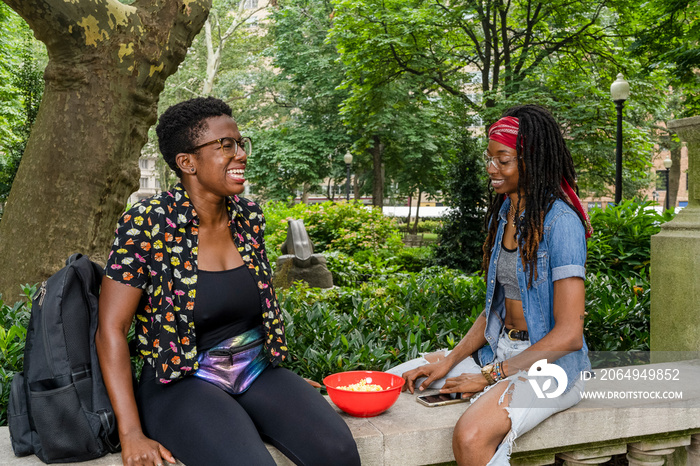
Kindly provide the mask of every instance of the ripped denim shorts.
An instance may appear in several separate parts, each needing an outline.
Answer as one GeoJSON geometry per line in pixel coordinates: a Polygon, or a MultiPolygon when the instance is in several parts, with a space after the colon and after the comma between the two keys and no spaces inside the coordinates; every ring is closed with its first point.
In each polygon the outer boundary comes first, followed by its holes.
{"type": "MultiPolygon", "coordinates": [[[[526,371],[520,371],[493,385],[487,386],[482,393],[476,395],[471,399],[471,403],[475,403],[481,395],[491,389],[508,384],[499,402],[503,402],[506,394],[510,394],[512,398],[509,406],[503,406],[508,412],[511,422],[511,429],[499,447],[487,466],[505,466],[509,465],[511,451],[516,438],[524,434],[555,413],[562,411],[577,404],[581,399],[584,388],[584,382],[580,377],[569,391],[553,398],[542,398],[538,397],[526,371]]],[[[495,362],[509,359],[531,346],[529,341],[511,340],[504,331],[500,333],[495,362]]],[[[470,356],[452,368],[445,378],[435,381],[429,388],[435,389],[440,388],[444,385],[445,379],[458,376],[465,373],[480,373],[481,368],[470,356]]],[[[400,376],[402,373],[429,363],[425,358],[421,357],[411,360],[386,371],[400,376]]],[[[535,380],[539,387],[545,387],[544,380],[535,380]]],[[[417,387],[425,379],[417,379],[415,383],[417,387]]],[[[541,389],[541,392],[551,392],[551,390],[541,389]]],[[[450,351],[445,351],[446,356],[450,351]]]]}

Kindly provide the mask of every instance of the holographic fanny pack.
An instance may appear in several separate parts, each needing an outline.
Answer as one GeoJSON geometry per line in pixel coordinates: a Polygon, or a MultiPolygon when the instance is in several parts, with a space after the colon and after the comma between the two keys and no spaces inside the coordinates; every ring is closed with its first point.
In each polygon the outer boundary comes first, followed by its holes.
{"type": "Polygon", "coordinates": [[[198,356],[199,367],[194,375],[217,386],[230,394],[237,395],[246,391],[252,383],[267,366],[269,362],[264,352],[263,344],[265,333],[262,327],[258,327],[226,340],[198,356]]]}

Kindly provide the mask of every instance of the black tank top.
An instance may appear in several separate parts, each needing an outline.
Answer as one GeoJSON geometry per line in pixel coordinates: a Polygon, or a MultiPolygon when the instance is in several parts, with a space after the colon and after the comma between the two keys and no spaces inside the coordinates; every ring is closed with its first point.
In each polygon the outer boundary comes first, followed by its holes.
{"type": "Polygon", "coordinates": [[[254,280],[246,265],[229,270],[213,272],[199,270],[195,303],[194,318],[196,333],[196,343],[198,354],[206,351],[222,341],[242,333],[262,324],[262,309],[259,292],[254,280]]]}

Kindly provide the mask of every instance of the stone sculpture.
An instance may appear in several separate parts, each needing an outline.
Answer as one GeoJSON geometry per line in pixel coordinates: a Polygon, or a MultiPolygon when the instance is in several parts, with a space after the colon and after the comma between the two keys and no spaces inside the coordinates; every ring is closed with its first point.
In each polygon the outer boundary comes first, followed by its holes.
{"type": "Polygon", "coordinates": [[[302,220],[290,219],[288,222],[287,237],[281,248],[283,255],[279,256],[277,260],[275,273],[273,277],[273,285],[278,288],[289,288],[294,281],[302,280],[312,287],[325,288],[333,288],[332,275],[326,265],[325,257],[321,254],[314,254],[313,244],[309,237],[302,220]]]}

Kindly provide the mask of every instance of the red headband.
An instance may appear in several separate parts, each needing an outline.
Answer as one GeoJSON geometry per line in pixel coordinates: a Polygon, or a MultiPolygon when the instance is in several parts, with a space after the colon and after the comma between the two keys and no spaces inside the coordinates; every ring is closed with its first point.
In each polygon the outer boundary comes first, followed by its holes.
{"type": "MultiPolygon", "coordinates": [[[[507,116],[502,118],[492,125],[489,129],[488,135],[489,139],[505,145],[513,149],[517,150],[517,138],[519,127],[519,119],[514,117],[507,116]]],[[[585,224],[586,238],[589,238],[592,234],[593,230],[591,225],[590,218],[583,207],[579,198],[564,178],[562,179],[561,188],[565,196],[569,202],[582,216],[585,224]]]]}
{"type": "Polygon", "coordinates": [[[503,144],[513,149],[516,149],[516,145],[519,126],[519,119],[514,117],[506,116],[499,120],[490,127],[488,134],[489,139],[490,139],[503,144]]]}

